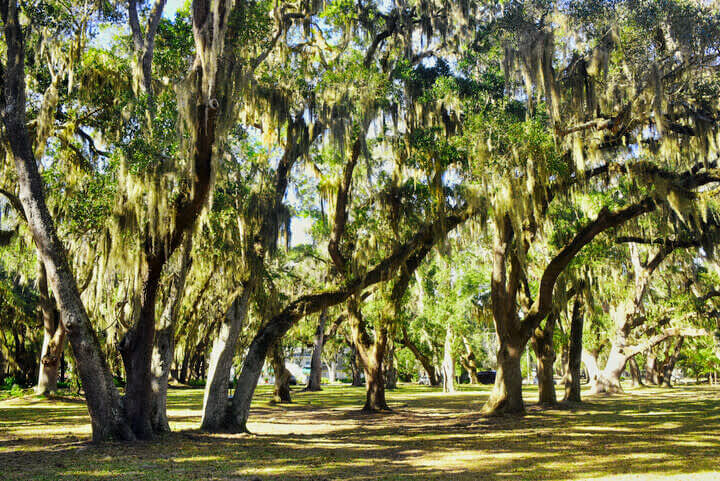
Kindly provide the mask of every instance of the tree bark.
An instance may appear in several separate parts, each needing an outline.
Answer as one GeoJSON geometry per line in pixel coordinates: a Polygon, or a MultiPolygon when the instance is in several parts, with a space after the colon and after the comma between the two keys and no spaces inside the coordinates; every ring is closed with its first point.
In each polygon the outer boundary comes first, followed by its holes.
{"type": "Polygon", "coordinates": [[[177,315],[184,296],[185,283],[191,264],[192,236],[188,233],[179,254],[180,260],[180,265],[177,272],[173,274],[165,301],[165,306],[159,320],[155,337],[152,356],[151,373],[151,387],[152,391],[151,404],[151,423],[153,432],[158,433],[170,432],[170,428],[167,413],[167,394],[170,369],[174,356],[174,344],[177,315]]]}
{"type": "Polygon", "coordinates": [[[500,339],[497,355],[497,364],[496,381],[490,396],[488,400],[483,407],[482,412],[487,415],[518,414],[524,412],[524,404],[522,396],[522,381],[521,360],[524,343],[521,339],[506,340],[500,339]]]}
{"type": "Polygon", "coordinates": [[[554,364],[556,357],[553,338],[556,321],[556,316],[552,313],[548,316],[544,329],[536,328],[533,334],[532,341],[532,345],[537,359],[538,365],[537,374],[538,378],[539,404],[549,406],[555,405],[557,400],[554,382],[554,364]]]}
{"type": "Polygon", "coordinates": [[[289,382],[291,374],[285,365],[285,357],[283,352],[283,348],[279,340],[273,348],[272,362],[275,378],[273,396],[273,401],[276,403],[290,403],[292,402],[289,382]]]}
{"type": "Polygon", "coordinates": [[[452,331],[449,327],[446,332],[444,347],[444,351],[442,367],[443,375],[443,392],[448,393],[455,393],[455,364],[452,352],[452,331]]]}
{"type": "Polygon", "coordinates": [[[50,297],[47,282],[46,270],[43,261],[38,260],[38,289],[40,297],[39,301],[43,327],[43,342],[39,370],[38,383],[35,390],[36,394],[43,395],[48,395],[57,391],[59,367],[65,343],[65,330],[61,322],[53,301],[50,297]]]}
{"type": "Polygon", "coordinates": [[[654,385],[659,385],[660,381],[658,373],[657,368],[658,363],[656,354],[651,350],[649,350],[646,357],[645,375],[646,383],[654,385]]]}
{"type": "Polygon", "coordinates": [[[385,362],[384,360],[385,370],[384,374],[385,380],[385,386],[387,390],[392,390],[397,388],[398,375],[397,366],[397,362],[395,356],[395,344],[389,339],[389,347],[386,351],[385,362]]]}
{"type": "Polygon", "coordinates": [[[638,387],[643,386],[643,380],[642,382],[639,366],[634,356],[628,360],[628,367],[631,375],[632,385],[634,387],[638,387]]]}
{"type": "Polygon", "coordinates": [[[354,344],[351,343],[350,365],[352,376],[352,386],[356,387],[360,387],[364,385],[362,378],[361,372],[363,371],[363,366],[356,348],[354,344]]]}
{"type": "Polygon", "coordinates": [[[423,353],[420,349],[408,336],[406,328],[403,327],[403,335],[402,344],[409,349],[420,363],[427,374],[431,386],[439,386],[441,382],[438,375],[437,371],[430,358],[423,353]]]}
{"type": "Polygon", "coordinates": [[[326,321],[326,312],[322,311],[320,315],[314,338],[314,343],[309,378],[305,391],[321,391],[322,369],[322,353],[324,345],[324,332],[326,321]]]}
{"type": "Polygon", "coordinates": [[[570,331],[570,343],[568,353],[568,363],[567,376],[565,384],[565,392],[564,401],[577,403],[581,402],[581,385],[580,378],[581,374],[583,329],[584,317],[580,299],[576,297],[573,308],[570,331]]]}
{"type": "Polygon", "coordinates": [[[203,408],[203,414],[201,424],[201,429],[211,431],[221,429],[226,419],[230,405],[228,394],[230,379],[230,373],[238,339],[247,315],[251,294],[255,284],[249,280],[242,289],[242,293],[234,298],[225,315],[218,334],[214,342],[210,357],[210,365],[204,393],[203,408]]]}
{"type": "Polygon", "coordinates": [[[8,9],[2,12],[6,43],[6,61],[1,109],[3,121],[16,166],[21,203],[41,260],[45,264],[49,284],[54,294],[69,341],[76,359],[77,369],[84,388],[92,426],[92,437],[94,442],[117,439],[129,440],[135,438],[123,414],[121,402],[105,358],[80,296],[78,288],[67,261],[63,244],[58,237],[53,220],[46,205],[42,182],[33,153],[25,116],[24,40],[16,2],[5,3],[8,9]]]}
{"type": "Polygon", "coordinates": [[[480,384],[479,379],[477,373],[479,371],[479,367],[476,361],[476,357],[468,340],[464,335],[462,338],[466,353],[463,357],[463,363],[468,372],[471,384],[480,384]]]}

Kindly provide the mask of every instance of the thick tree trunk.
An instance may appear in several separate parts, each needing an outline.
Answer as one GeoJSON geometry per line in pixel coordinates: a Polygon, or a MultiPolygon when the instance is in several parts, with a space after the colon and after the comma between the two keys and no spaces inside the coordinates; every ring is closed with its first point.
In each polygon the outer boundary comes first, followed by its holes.
{"type": "Polygon", "coordinates": [[[581,306],[580,301],[576,299],[573,308],[570,331],[570,343],[568,351],[568,357],[567,376],[565,384],[565,390],[564,401],[577,403],[581,402],[581,381],[580,383],[582,356],[582,346],[584,315],[581,306]]]}
{"type": "Polygon", "coordinates": [[[634,387],[638,387],[643,386],[643,382],[641,378],[641,375],[639,367],[635,357],[633,357],[628,360],[628,367],[631,375],[632,385],[634,387]]]}
{"type": "Polygon", "coordinates": [[[209,372],[204,392],[203,409],[203,415],[200,429],[211,431],[221,429],[226,419],[230,405],[228,394],[230,379],[230,373],[236,348],[237,341],[246,318],[249,302],[254,285],[248,282],[244,287],[242,293],[233,300],[225,315],[211,352],[209,372]]]}
{"type": "Polygon", "coordinates": [[[371,413],[389,411],[390,409],[387,404],[385,394],[385,384],[383,379],[382,360],[382,356],[370,355],[368,359],[364,364],[364,370],[366,381],[366,400],[364,405],[362,411],[366,413],[371,413]]]}
{"type": "Polygon", "coordinates": [[[337,362],[335,358],[332,358],[328,363],[328,382],[330,383],[334,383],[336,382],[337,374],[336,375],[337,369],[337,362]]]}
{"type": "Polygon", "coordinates": [[[140,314],[137,323],[129,330],[125,334],[119,345],[125,369],[126,377],[125,395],[123,400],[125,413],[132,430],[138,439],[151,439],[154,435],[151,420],[152,400],[151,369],[152,355],[155,333],[155,306],[162,268],[162,264],[159,260],[149,259],[146,264],[142,290],[140,314]]]}
{"type": "Polygon", "coordinates": [[[9,2],[4,28],[7,48],[2,101],[2,117],[16,166],[19,197],[41,260],[45,265],[50,286],[54,294],[69,341],[76,359],[78,373],[82,381],[92,425],[93,441],[98,442],[113,438],[126,440],[135,438],[123,415],[122,405],[105,358],[80,296],[78,288],[67,261],[63,244],[58,237],[53,220],[46,205],[42,182],[33,153],[25,116],[24,39],[19,19],[17,2],[9,2]]]}
{"type": "Polygon", "coordinates": [[[165,306],[159,320],[155,337],[152,356],[151,375],[151,387],[152,391],[151,404],[151,423],[154,433],[163,433],[170,432],[170,428],[167,413],[167,394],[170,368],[174,357],[174,351],[175,327],[179,308],[182,303],[186,280],[191,264],[192,237],[188,233],[179,254],[180,258],[180,265],[177,272],[173,275],[165,302],[165,306]]]}
{"type": "Polygon", "coordinates": [[[674,370],[676,363],[680,356],[680,352],[684,343],[684,337],[680,336],[674,347],[674,350],[672,354],[667,356],[665,361],[663,365],[662,376],[662,385],[668,387],[672,388],[672,374],[674,370]]]}
{"type": "Polygon", "coordinates": [[[47,395],[57,391],[58,374],[65,343],[65,330],[60,321],[59,315],[49,294],[45,267],[42,261],[38,261],[38,289],[40,296],[40,311],[43,327],[43,342],[39,370],[38,383],[35,390],[36,394],[47,395]]]}
{"type": "Polygon", "coordinates": [[[604,393],[615,393],[623,391],[620,381],[620,378],[625,368],[627,361],[627,357],[623,352],[624,344],[616,340],[612,345],[605,368],[599,373],[591,390],[593,394],[604,393]]]}
{"type": "Polygon", "coordinates": [[[555,405],[557,400],[554,382],[554,365],[556,357],[553,340],[555,321],[555,317],[551,314],[546,321],[546,325],[544,329],[537,328],[533,333],[532,344],[537,359],[538,365],[537,374],[538,378],[539,404],[544,405],[555,405]]]}
{"type": "Polygon", "coordinates": [[[483,407],[482,412],[487,415],[517,414],[524,412],[524,404],[522,396],[522,382],[521,359],[524,343],[519,339],[506,340],[500,339],[497,357],[497,368],[495,385],[488,400],[483,407]]]}
{"type": "Polygon", "coordinates": [[[290,403],[292,402],[289,382],[291,374],[285,365],[285,357],[283,352],[283,348],[280,342],[278,341],[273,349],[272,362],[275,378],[273,396],[273,401],[276,403],[290,403]]]}
{"type": "Polygon", "coordinates": [[[326,321],[326,312],[322,311],[320,315],[314,338],[313,352],[312,354],[310,372],[307,385],[305,389],[307,391],[321,391],[322,369],[322,353],[324,346],[324,332],[326,321]]]}
{"type": "Polygon", "coordinates": [[[452,331],[449,327],[446,332],[444,347],[444,351],[442,367],[443,375],[443,392],[448,393],[455,393],[455,364],[452,352],[452,331]]]}

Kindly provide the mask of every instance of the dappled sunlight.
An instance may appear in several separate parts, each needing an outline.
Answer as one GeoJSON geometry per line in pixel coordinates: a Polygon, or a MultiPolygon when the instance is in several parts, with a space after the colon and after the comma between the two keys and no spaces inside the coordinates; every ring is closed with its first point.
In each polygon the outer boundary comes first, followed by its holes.
{"type": "MultiPolygon", "coordinates": [[[[293,403],[270,405],[269,386],[260,386],[253,404],[249,427],[252,434],[207,434],[198,431],[202,391],[185,389],[169,390],[169,414],[174,433],[150,443],[91,446],[84,442],[89,438],[89,420],[83,403],[28,397],[20,401],[0,402],[0,479],[132,479],[145,480],[246,479],[255,475],[264,481],[309,480],[475,480],[480,479],[543,480],[588,479],[600,481],[645,480],[707,480],[720,478],[717,461],[720,450],[720,388],[637,389],[616,397],[588,397],[585,403],[571,408],[537,409],[528,402],[528,413],[521,417],[484,418],[478,413],[491,388],[474,386],[449,396],[434,388],[406,385],[387,394],[394,412],[380,415],[361,414],[364,389],[336,385],[324,387],[323,392],[293,392],[293,403]]],[[[527,400],[536,395],[537,389],[527,385],[527,400]]]]}

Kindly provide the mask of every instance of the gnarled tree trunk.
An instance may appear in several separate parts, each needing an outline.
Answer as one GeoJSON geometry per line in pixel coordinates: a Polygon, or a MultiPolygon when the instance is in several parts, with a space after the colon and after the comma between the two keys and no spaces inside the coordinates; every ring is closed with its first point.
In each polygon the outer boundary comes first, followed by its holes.
{"type": "Polygon", "coordinates": [[[242,289],[242,293],[234,298],[224,317],[218,334],[214,342],[210,357],[210,364],[207,381],[205,386],[203,404],[203,414],[200,429],[212,431],[221,429],[226,418],[230,404],[228,397],[230,374],[238,338],[246,318],[250,299],[254,284],[249,281],[242,289]]]}
{"type": "Polygon", "coordinates": [[[536,328],[533,333],[532,344],[537,359],[538,365],[537,374],[538,378],[539,404],[544,405],[555,405],[557,400],[554,382],[554,364],[556,357],[553,338],[556,321],[556,316],[552,312],[546,320],[546,324],[544,328],[536,328]]]}
{"type": "Polygon", "coordinates": [[[410,350],[418,361],[419,361],[427,375],[431,386],[439,386],[441,382],[436,369],[428,355],[427,357],[413,341],[408,336],[406,328],[403,327],[403,335],[402,344],[410,350]]]}
{"type": "Polygon", "coordinates": [[[285,365],[285,358],[282,345],[280,341],[278,341],[273,348],[272,361],[273,370],[275,375],[273,398],[274,403],[288,403],[292,402],[289,382],[291,374],[285,365]]]}
{"type": "Polygon", "coordinates": [[[628,360],[628,367],[630,372],[632,384],[633,387],[639,387],[644,385],[642,381],[639,366],[634,356],[628,360]]]}
{"type": "Polygon", "coordinates": [[[385,386],[389,391],[397,388],[398,375],[397,366],[397,361],[395,355],[395,346],[393,342],[389,340],[389,347],[386,351],[386,358],[384,363],[385,367],[384,375],[385,379],[385,386]]]}
{"type": "Polygon", "coordinates": [[[515,414],[524,412],[524,404],[522,396],[522,380],[521,359],[525,343],[520,339],[504,339],[500,338],[497,356],[497,364],[496,380],[491,395],[483,407],[483,413],[491,415],[507,414],[515,414]]]}

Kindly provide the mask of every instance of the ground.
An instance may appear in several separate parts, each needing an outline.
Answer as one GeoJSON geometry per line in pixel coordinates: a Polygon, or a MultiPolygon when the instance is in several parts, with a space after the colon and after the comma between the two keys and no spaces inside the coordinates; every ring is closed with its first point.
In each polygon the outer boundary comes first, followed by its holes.
{"type": "Polygon", "coordinates": [[[209,435],[198,431],[203,391],[196,389],[171,389],[169,414],[174,433],[155,441],[131,444],[88,445],[89,421],[84,404],[76,399],[49,400],[32,396],[0,401],[0,480],[95,480],[118,479],[145,480],[313,480],[562,480],[571,479],[615,481],[626,480],[720,480],[720,387],[680,387],[673,389],[643,388],[612,397],[587,397],[583,404],[573,409],[538,410],[531,405],[538,392],[527,387],[528,415],[518,418],[482,418],[478,413],[490,390],[485,387],[470,387],[450,396],[429,387],[404,385],[388,394],[393,414],[374,416],[360,415],[364,389],[333,385],[318,393],[294,393],[293,405],[271,406],[268,386],[260,387],[251,416],[252,435],[209,435]]]}

